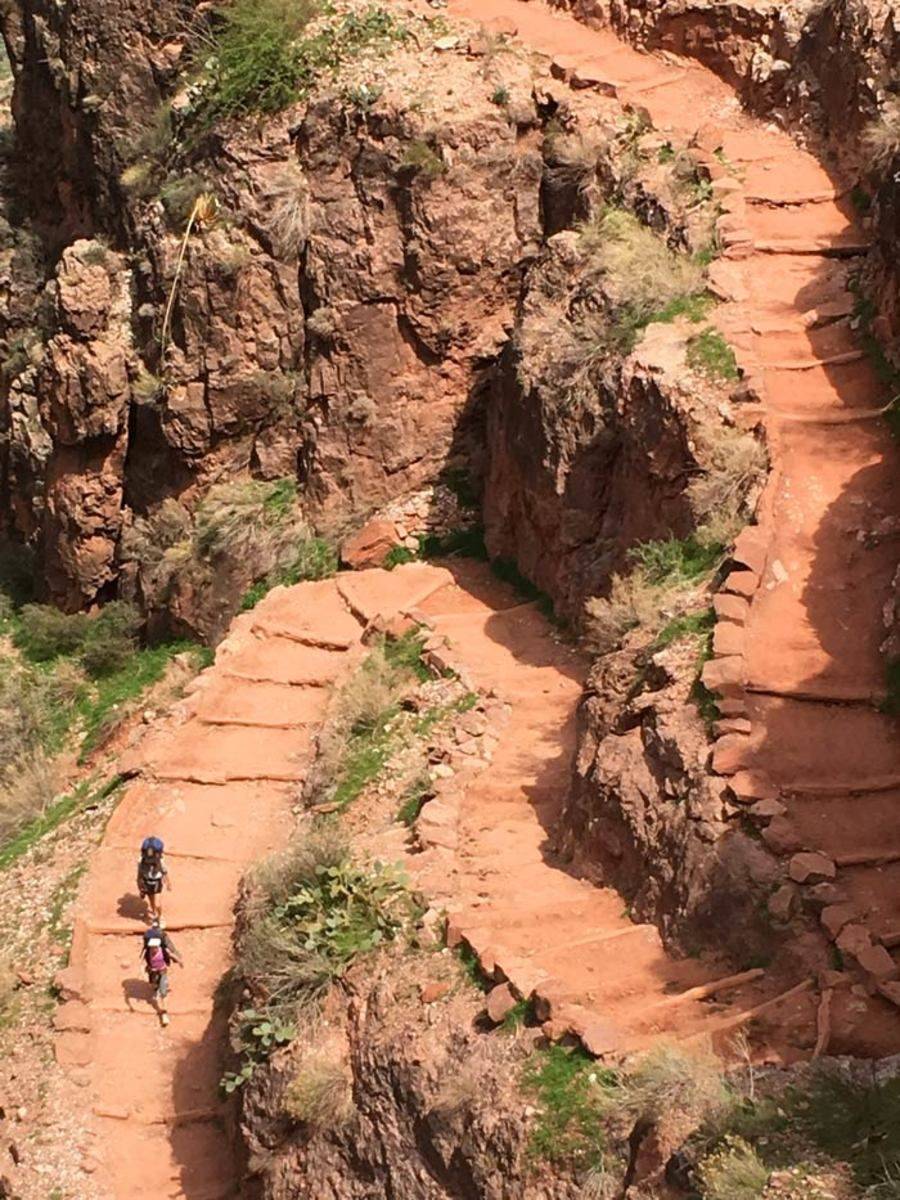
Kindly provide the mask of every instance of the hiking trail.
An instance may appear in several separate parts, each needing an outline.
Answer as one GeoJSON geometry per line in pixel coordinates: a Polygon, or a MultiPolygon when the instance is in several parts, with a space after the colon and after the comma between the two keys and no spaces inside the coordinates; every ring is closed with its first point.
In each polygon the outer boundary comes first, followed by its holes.
{"type": "MultiPolygon", "coordinates": [[[[760,1004],[790,1005],[804,999],[812,980],[798,977],[786,1000],[771,992],[759,972],[717,991],[714,963],[669,958],[654,928],[631,923],[617,893],[581,882],[552,860],[546,842],[568,784],[584,663],[557,641],[535,606],[516,603],[479,567],[442,568],[417,564],[276,590],[235,622],[210,667],[166,722],[149,733],[125,767],[136,773],[87,873],[57,1025],[59,1059],[79,1074],[92,1115],[97,1173],[115,1200],[143,1197],[219,1200],[239,1194],[219,1095],[225,1017],[214,1009],[215,988],[231,962],[233,907],[240,877],[250,863],[282,845],[291,827],[291,805],[334,686],[359,658],[363,626],[374,617],[414,610],[446,638],[479,687],[492,689],[512,706],[491,766],[458,796],[455,832],[442,856],[422,856],[420,884],[450,898],[455,930],[524,990],[535,990],[550,1018],[579,1029],[592,1048],[638,1046],[661,1034],[684,1038],[733,1028],[760,1004]],[[133,890],[138,845],[151,832],[164,837],[174,890],[164,895],[166,920],[187,967],[172,972],[171,1027],[161,1029],[151,1008],[139,958],[142,911],[133,890]]],[[[531,0],[449,0],[452,16],[513,21],[521,42],[649,110],[655,126],[704,147],[724,214],[719,226],[726,253],[711,267],[712,284],[723,300],[715,316],[759,396],[774,465],[756,526],[738,539],[737,569],[726,582],[707,682],[724,696],[724,717],[712,762],[747,802],[776,802],[766,840],[786,853],[820,850],[856,908],[835,936],[856,927],[855,954],[880,987],[892,986],[881,937],[900,936],[900,839],[890,814],[900,792],[900,758],[893,721],[876,711],[884,680],[878,647],[881,611],[895,564],[890,542],[864,533],[896,510],[897,453],[878,414],[881,392],[849,326],[848,267],[864,245],[840,186],[786,135],[744,115],[731,91],[706,69],[646,55],[531,0]]]]}

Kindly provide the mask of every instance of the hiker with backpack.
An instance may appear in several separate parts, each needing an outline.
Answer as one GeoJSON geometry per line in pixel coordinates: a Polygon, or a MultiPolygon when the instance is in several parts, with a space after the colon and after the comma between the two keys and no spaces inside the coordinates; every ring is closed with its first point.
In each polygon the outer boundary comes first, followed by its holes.
{"type": "Polygon", "coordinates": [[[141,855],[138,866],[137,877],[137,885],[140,896],[147,902],[151,918],[158,920],[162,914],[161,893],[165,882],[166,889],[171,889],[171,883],[167,869],[163,861],[164,843],[160,838],[153,836],[144,839],[141,846],[141,855]]]}
{"type": "Polygon", "coordinates": [[[153,997],[162,1026],[168,1026],[167,998],[169,991],[168,969],[172,962],[176,962],[179,966],[183,966],[183,961],[166,932],[164,923],[161,919],[154,922],[143,935],[142,955],[150,984],[153,989],[153,997]]]}

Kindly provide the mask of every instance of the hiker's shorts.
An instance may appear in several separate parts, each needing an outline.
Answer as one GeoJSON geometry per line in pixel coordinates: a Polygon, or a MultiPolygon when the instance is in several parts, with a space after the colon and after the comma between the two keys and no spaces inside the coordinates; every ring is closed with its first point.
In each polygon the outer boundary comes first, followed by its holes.
{"type": "Polygon", "coordinates": [[[163,884],[161,879],[149,881],[142,880],[139,886],[140,890],[142,896],[151,895],[157,895],[161,893],[163,884]]]}
{"type": "Polygon", "coordinates": [[[169,992],[169,984],[167,970],[160,972],[149,972],[149,981],[154,990],[154,994],[157,999],[165,999],[169,992]]]}

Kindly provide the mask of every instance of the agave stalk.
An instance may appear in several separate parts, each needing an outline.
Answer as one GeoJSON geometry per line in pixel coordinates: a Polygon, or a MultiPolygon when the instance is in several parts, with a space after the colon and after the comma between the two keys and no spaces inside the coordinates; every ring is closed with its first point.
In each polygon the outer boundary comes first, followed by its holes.
{"type": "Polygon", "coordinates": [[[174,305],[184,265],[189,240],[194,228],[214,221],[218,207],[216,199],[212,194],[203,192],[199,195],[193,204],[182,239],[174,276],[168,298],[162,327],[160,343],[161,347],[161,357],[164,358],[169,336],[174,305]]]}

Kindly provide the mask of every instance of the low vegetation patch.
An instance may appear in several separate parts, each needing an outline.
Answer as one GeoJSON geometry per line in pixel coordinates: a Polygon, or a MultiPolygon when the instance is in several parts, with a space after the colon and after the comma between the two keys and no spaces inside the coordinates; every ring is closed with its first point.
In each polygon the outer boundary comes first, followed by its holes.
{"type": "Polygon", "coordinates": [[[213,486],[192,516],[177,500],[167,500],[151,515],[137,519],[123,540],[123,555],[139,564],[149,590],[162,601],[168,598],[178,579],[190,578],[199,586],[216,575],[233,574],[238,588],[250,577],[254,582],[242,597],[241,608],[252,609],[273,586],[329,577],[338,568],[335,548],[311,532],[298,504],[296,480],[287,478],[273,481],[246,480],[213,486]]]}
{"type": "Polygon", "coordinates": [[[383,49],[409,36],[405,25],[387,8],[374,3],[361,10],[336,11],[322,0],[236,0],[222,10],[221,28],[213,35],[210,58],[197,111],[204,123],[251,113],[274,113],[306,97],[321,76],[336,74],[343,63],[366,51],[383,49]]]}
{"type": "Polygon", "coordinates": [[[537,1053],[527,1062],[523,1078],[524,1089],[534,1095],[538,1109],[530,1140],[530,1151],[534,1157],[558,1164],[569,1164],[579,1167],[596,1167],[603,1163],[607,1148],[605,1119],[614,1100],[619,1078],[615,1072],[601,1067],[581,1049],[555,1045],[537,1053]]]}
{"type": "Polygon", "coordinates": [[[739,1138],[726,1138],[722,1145],[705,1159],[699,1168],[699,1179],[704,1200],[755,1200],[763,1194],[767,1186],[770,1173],[751,1146],[739,1138]]]}
{"type": "Polygon", "coordinates": [[[608,597],[590,599],[586,602],[584,628],[586,642],[593,653],[602,654],[616,647],[627,633],[639,627],[651,634],[662,627],[669,613],[671,622],[679,617],[677,609],[685,607],[702,582],[708,578],[723,557],[723,546],[714,542],[706,545],[693,535],[683,539],[672,538],[638,544],[628,554],[632,570],[627,574],[614,574],[608,597]]]}
{"type": "Polygon", "coordinates": [[[682,315],[691,320],[702,319],[712,301],[705,292],[702,267],[688,255],[671,250],[664,239],[623,209],[608,207],[592,222],[581,228],[581,243],[589,258],[589,269],[600,277],[609,308],[607,312],[587,319],[575,328],[575,345],[581,347],[580,358],[584,365],[594,365],[612,354],[627,354],[636,344],[640,331],[654,321],[671,321],[682,315]]]}
{"type": "Polygon", "coordinates": [[[319,826],[298,846],[266,863],[257,873],[248,906],[246,926],[241,938],[237,974],[257,1000],[256,1007],[239,1011],[235,1018],[236,1044],[244,1060],[240,1071],[226,1076],[222,1086],[231,1091],[250,1077],[255,1066],[296,1036],[298,1019],[312,1019],[327,991],[360,956],[407,935],[418,913],[401,870],[377,862],[367,869],[353,861],[349,849],[334,826],[319,826]]]}
{"type": "Polygon", "coordinates": [[[308,779],[304,794],[310,804],[329,802],[343,808],[350,804],[381,771],[396,748],[395,723],[403,696],[413,688],[424,668],[421,662],[422,639],[413,633],[398,641],[386,641],[374,646],[359,670],[342,687],[337,697],[332,718],[320,736],[317,757],[308,779]]]}
{"type": "Polygon", "coordinates": [[[405,148],[402,158],[402,165],[417,175],[422,177],[429,181],[433,181],[440,177],[446,170],[445,164],[437,149],[424,139],[419,138],[412,141],[405,148]]]}
{"type": "Polygon", "coordinates": [[[734,382],[741,378],[734,352],[718,330],[707,328],[691,338],[688,343],[686,354],[686,360],[690,369],[713,381],[722,382],[734,382]]]}

